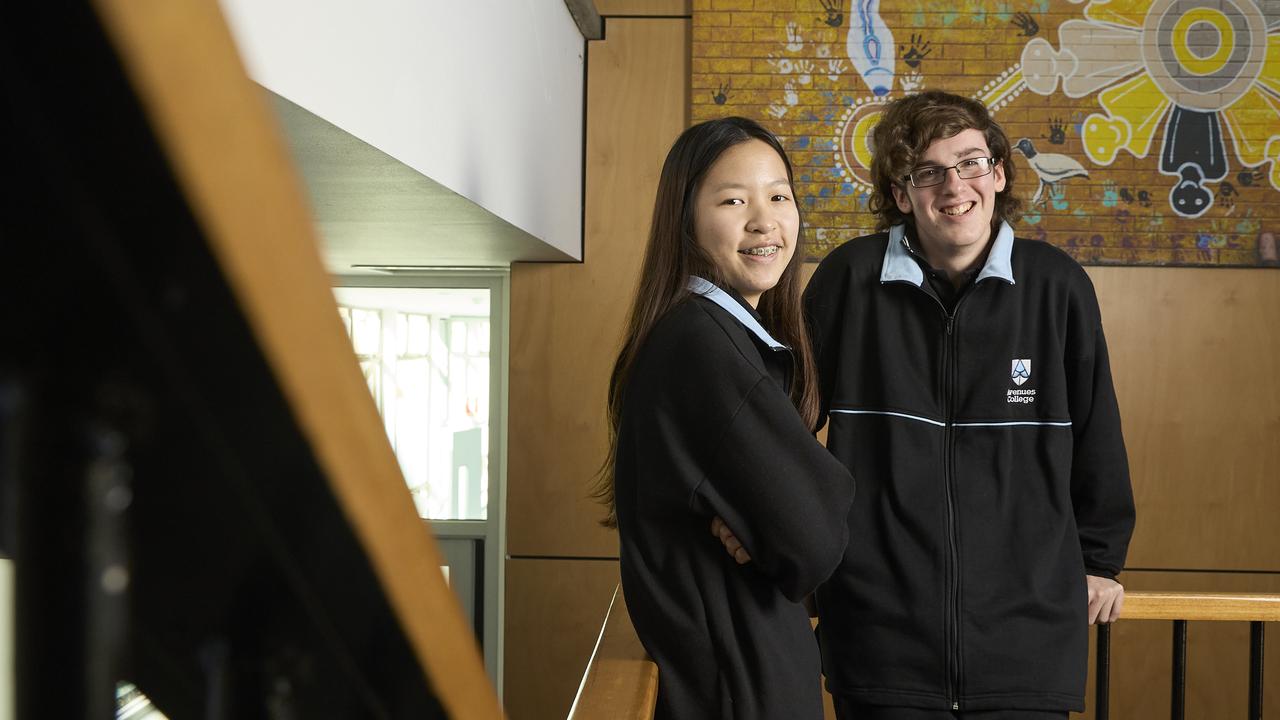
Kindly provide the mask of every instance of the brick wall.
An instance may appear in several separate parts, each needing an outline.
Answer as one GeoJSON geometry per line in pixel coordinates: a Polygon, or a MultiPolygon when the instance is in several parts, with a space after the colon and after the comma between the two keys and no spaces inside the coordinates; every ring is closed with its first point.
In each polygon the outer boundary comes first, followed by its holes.
{"type": "Polygon", "coordinates": [[[691,87],[693,121],[738,114],[762,121],[780,135],[796,167],[799,194],[816,257],[850,237],[870,231],[867,135],[884,101],[924,89],[939,89],[983,99],[1014,143],[1027,140],[1011,159],[1018,171],[1016,187],[1028,204],[1017,234],[1052,241],[1084,263],[1234,266],[1278,266],[1276,236],[1280,234],[1280,4],[1275,0],[1148,0],[1000,2],[965,0],[852,1],[848,0],[694,0],[691,87]],[[1038,181],[1052,174],[1069,176],[1050,185],[1038,181]]]}

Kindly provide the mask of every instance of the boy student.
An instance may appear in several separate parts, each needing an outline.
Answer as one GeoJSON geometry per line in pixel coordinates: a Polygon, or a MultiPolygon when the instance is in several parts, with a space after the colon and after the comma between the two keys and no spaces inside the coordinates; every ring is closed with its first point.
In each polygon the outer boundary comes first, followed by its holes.
{"type": "MultiPolygon", "coordinates": [[[[850,545],[838,570],[816,593],[823,669],[840,718],[852,720],[1062,718],[1084,708],[1088,624],[1118,619],[1124,590],[1114,579],[1123,567],[1135,517],[1126,456],[1096,295],[1087,275],[1074,260],[1050,244],[1015,238],[1010,223],[1019,217],[1008,138],[978,101],[930,90],[890,102],[873,134],[872,207],[880,232],[847,242],[822,261],[805,293],[818,370],[822,415],[829,420],[828,449],[853,472],[859,491],[849,517],[850,545]]],[[[728,530],[715,526],[740,562],[750,557],[728,530]]]]}

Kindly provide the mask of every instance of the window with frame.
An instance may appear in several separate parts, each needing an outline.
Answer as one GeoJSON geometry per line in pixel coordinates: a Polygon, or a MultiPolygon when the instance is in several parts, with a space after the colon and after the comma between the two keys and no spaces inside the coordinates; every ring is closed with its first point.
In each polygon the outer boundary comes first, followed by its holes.
{"type": "Polygon", "coordinates": [[[488,290],[455,288],[405,290],[392,288],[337,288],[338,308],[421,517],[431,519],[485,519],[488,515],[490,392],[490,326],[488,290]]]}

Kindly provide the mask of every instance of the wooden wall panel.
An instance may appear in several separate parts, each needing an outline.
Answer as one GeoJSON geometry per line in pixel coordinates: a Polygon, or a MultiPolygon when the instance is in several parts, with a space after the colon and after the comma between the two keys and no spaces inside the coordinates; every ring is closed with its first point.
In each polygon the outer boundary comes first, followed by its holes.
{"type": "Polygon", "coordinates": [[[642,259],[661,164],[672,141],[687,126],[688,19],[612,19],[605,39],[588,44],[585,250],[582,264],[559,265],[517,264],[512,268],[507,515],[508,545],[505,653],[505,705],[512,720],[566,717],[618,580],[617,561],[584,559],[617,556],[617,534],[598,525],[603,509],[585,496],[606,448],[605,402],[607,382],[642,259]]]}
{"type": "MultiPolygon", "coordinates": [[[[1126,620],[1122,618],[1112,629],[1111,717],[1127,720],[1161,720],[1170,717],[1172,622],[1126,620]]],[[[1242,718],[1247,716],[1249,629],[1248,623],[1191,622],[1188,627],[1186,718],[1242,718]]],[[[1280,593],[1280,574],[1152,572],[1127,572],[1121,578],[1128,590],[1218,591],[1280,593]]],[[[1266,630],[1269,642],[1263,667],[1267,670],[1264,694],[1264,708],[1280,708],[1280,650],[1275,639],[1280,636],[1280,623],[1267,623],[1266,630]]],[[[1087,692],[1088,712],[1078,717],[1093,720],[1094,681],[1091,674],[1087,692]]]]}
{"type": "Polygon", "coordinates": [[[1089,267],[1101,301],[1140,517],[1129,556],[1129,567],[1161,569],[1247,569],[1280,570],[1280,523],[1275,520],[1280,504],[1280,469],[1280,272],[1272,270],[1089,267]]]}
{"type": "Polygon", "coordinates": [[[563,265],[516,264],[512,271],[508,502],[508,550],[511,555],[617,556],[617,535],[598,526],[602,507],[586,498],[587,489],[604,456],[606,445],[605,403],[607,382],[642,259],[659,173],[666,151],[687,123],[689,21],[680,19],[613,20],[606,40],[589,43],[585,242],[584,263],[563,265]]]}
{"type": "Polygon", "coordinates": [[[618,563],[614,561],[512,559],[507,564],[506,593],[506,635],[504,705],[510,720],[561,720],[567,716],[604,621],[619,577],[618,563]]]}

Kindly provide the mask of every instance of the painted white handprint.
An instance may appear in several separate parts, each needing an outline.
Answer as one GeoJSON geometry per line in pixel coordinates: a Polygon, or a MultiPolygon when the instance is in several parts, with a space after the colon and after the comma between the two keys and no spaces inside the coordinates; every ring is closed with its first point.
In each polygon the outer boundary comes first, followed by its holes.
{"type": "Polygon", "coordinates": [[[795,89],[795,84],[791,81],[787,81],[785,85],[785,90],[784,97],[785,101],[788,106],[794,106],[798,104],[799,100],[799,96],[795,89]]]}
{"type": "Polygon", "coordinates": [[[769,105],[766,111],[769,115],[775,118],[780,119],[787,113],[788,109],[785,105],[774,104],[769,105]]]}
{"type": "Polygon", "coordinates": [[[913,72],[899,76],[899,82],[904,93],[913,93],[918,91],[923,85],[923,75],[919,72],[913,72]]]}
{"type": "Polygon", "coordinates": [[[786,49],[790,52],[797,53],[803,49],[804,42],[801,35],[799,23],[789,22],[786,27],[787,41],[786,49]]]}
{"type": "Polygon", "coordinates": [[[787,58],[778,58],[771,54],[766,57],[766,61],[774,70],[774,74],[790,75],[793,72],[794,66],[791,60],[787,58]]]}
{"type": "Polygon", "coordinates": [[[837,58],[828,60],[827,65],[827,77],[832,82],[837,82],[846,69],[845,62],[841,59],[837,58]]]}
{"type": "Polygon", "coordinates": [[[798,79],[800,83],[806,85],[810,84],[815,66],[812,61],[805,59],[801,59],[796,62],[795,66],[796,70],[799,75],[798,79]]]}

